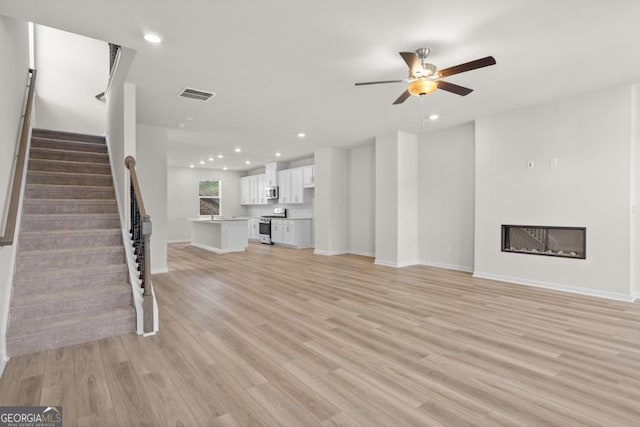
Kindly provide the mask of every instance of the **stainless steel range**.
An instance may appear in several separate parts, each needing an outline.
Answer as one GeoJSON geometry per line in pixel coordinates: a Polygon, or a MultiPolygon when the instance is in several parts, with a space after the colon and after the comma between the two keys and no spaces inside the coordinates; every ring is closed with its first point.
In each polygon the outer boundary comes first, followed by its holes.
{"type": "Polygon", "coordinates": [[[286,218],[286,208],[275,208],[272,215],[261,216],[259,220],[259,232],[260,242],[264,244],[273,244],[271,237],[271,222],[272,218],[286,218]]]}

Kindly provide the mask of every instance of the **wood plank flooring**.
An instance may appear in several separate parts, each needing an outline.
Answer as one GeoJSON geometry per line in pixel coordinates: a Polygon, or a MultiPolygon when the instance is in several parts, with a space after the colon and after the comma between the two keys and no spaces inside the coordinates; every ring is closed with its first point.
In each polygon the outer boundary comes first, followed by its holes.
{"type": "Polygon", "coordinates": [[[148,339],[130,335],[10,359],[0,383],[0,405],[63,405],[65,425],[74,426],[378,426],[640,426],[640,304],[622,303],[471,278],[469,274],[424,267],[396,269],[373,265],[370,258],[354,256],[322,257],[308,251],[251,244],[247,253],[216,255],[182,244],[169,246],[170,273],[152,277],[160,306],[161,333],[148,339]]]}

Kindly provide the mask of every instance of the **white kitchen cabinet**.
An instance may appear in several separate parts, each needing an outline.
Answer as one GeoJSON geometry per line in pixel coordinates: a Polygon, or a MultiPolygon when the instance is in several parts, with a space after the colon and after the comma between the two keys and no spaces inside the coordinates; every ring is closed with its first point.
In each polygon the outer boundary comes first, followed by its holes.
{"type": "Polygon", "coordinates": [[[253,175],[248,177],[249,178],[250,192],[250,205],[257,205],[258,203],[258,191],[257,176],[253,175]]]}
{"type": "Polygon", "coordinates": [[[240,195],[241,205],[247,205],[251,204],[251,192],[250,177],[241,177],[240,180],[241,187],[240,190],[240,195]]]}
{"type": "Polygon", "coordinates": [[[273,220],[272,218],[271,225],[271,239],[273,243],[283,243],[283,237],[284,239],[283,232],[283,225],[284,221],[280,220],[273,220]]]}
{"type": "Polygon", "coordinates": [[[313,165],[310,165],[302,167],[302,175],[303,187],[306,188],[314,188],[315,186],[315,166],[313,165]]]}
{"type": "MultiPolygon", "coordinates": [[[[282,220],[281,231],[282,235],[278,242],[284,244],[299,248],[307,248],[312,246],[312,219],[290,219],[288,220],[282,220]]],[[[272,225],[272,233],[274,232],[272,225]]]]}
{"type": "Polygon", "coordinates": [[[257,219],[249,219],[248,224],[248,233],[249,239],[254,240],[259,240],[259,220],[257,219]]]}
{"type": "Polygon", "coordinates": [[[272,187],[279,185],[278,179],[279,177],[277,172],[283,168],[283,163],[273,162],[275,163],[270,163],[265,165],[265,187],[272,187]]]}
{"type": "Polygon", "coordinates": [[[302,168],[296,168],[290,170],[290,178],[291,176],[290,185],[290,189],[291,203],[304,203],[303,171],[302,168]]]}
{"type": "Polygon", "coordinates": [[[293,169],[282,170],[278,172],[279,192],[279,203],[284,204],[299,204],[304,203],[304,198],[303,175],[302,168],[295,168],[293,169]]]}
{"type": "Polygon", "coordinates": [[[279,195],[279,203],[283,204],[287,204],[292,203],[291,194],[291,169],[284,170],[278,171],[279,195]]]}
{"type": "Polygon", "coordinates": [[[266,174],[259,174],[261,175],[257,175],[256,179],[257,191],[257,204],[262,205],[267,204],[266,193],[266,174]]]}

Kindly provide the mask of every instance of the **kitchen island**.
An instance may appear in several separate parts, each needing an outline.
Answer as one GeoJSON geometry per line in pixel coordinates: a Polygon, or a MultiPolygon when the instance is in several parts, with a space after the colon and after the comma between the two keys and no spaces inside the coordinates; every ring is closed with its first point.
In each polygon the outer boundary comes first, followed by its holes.
{"type": "Polygon", "coordinates": [[[191,229],[191,245],[203,249],[219,254],[231,252],[237,252],[246,250],[248,243],[248,228],[247,223],[248,219],[244,218],[216,219],[202,218],[188,219],[192,222],[191,229]]]}

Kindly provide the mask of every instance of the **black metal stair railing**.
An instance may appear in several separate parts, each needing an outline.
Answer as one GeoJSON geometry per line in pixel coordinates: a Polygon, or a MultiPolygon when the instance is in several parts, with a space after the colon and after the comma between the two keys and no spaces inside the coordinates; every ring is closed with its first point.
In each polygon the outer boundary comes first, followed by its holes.
{"type": "Polygon", "coordinates": [[[144,327],[144,332],[147,333],[153,332],[153,296],[151,291],[150,272],[150,239],[152,231],[152,225],[150,217],[146,212],[139,185],[135,168],[135,160],[132,156],[128,156],[125,160],[125,164],[130,172],[130,227],[129,231],[133,244],[134,254],[143,293],[144,327]]]}

